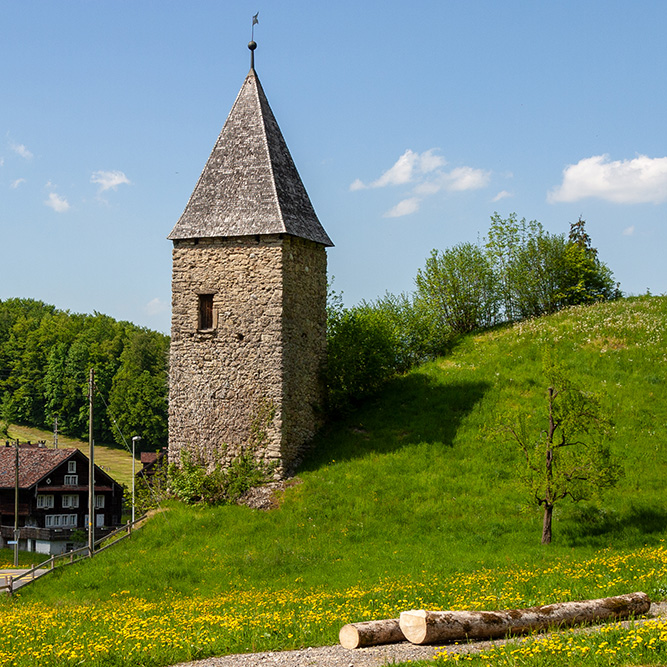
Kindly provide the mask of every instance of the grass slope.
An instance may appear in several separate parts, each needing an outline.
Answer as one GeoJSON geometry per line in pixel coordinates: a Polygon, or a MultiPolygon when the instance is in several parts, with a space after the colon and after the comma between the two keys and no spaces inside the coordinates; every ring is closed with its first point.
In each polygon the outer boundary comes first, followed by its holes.
{"type": "Polygon", "coordinates": [[[259,586],[283,585],[299,578],[310,585],[331,584],[346,586],[392,574],[418,576],[422,572],[462,571],[527,558],[548,559],[576,547],[586,552],[605,546],[636,547],[654,543],[664,536],[667,514],[663,492],[667,469],[667,380],[663,368],[667,347],[667,298],[651,297],[572,309],[557,315],[466,338],[449,358],[437,360],[393,381],[379,397],[348,418],[331,425],[317,440],[315,451],[298,474],[303,483],[287,490],[281,509],[264,514],[241,507],[210,509],[177,508],[160,516],[135,542],[141,549],[126,554],[135,589],[145,595],[168,584],[187,587],[190,582],[216,590],[244,578],[259,586]],[[541,372],[541,354],[546,345],[553,347],[581,385],[606,392],[608,404],[615,417],[614,450],[624,458],[626,476],[604,501],[581,506],[564,504],[557,511],[553,549],[540,547],[540,513],[527,505],[527,497],[516,481],[517,450],[492,430],[498,416],[517,404],[537,412],[543,408],[545,387],[541,372]],[[154,566],[174,568],[174,577],[155,581],[154,566]],[[205,567],[199,573],[187,563],[193,559],[205,567]],[[179,571],[189,571],[188,583],[179,582],[179,571]]]}
{"type": "MultiPolygon", "coordinates": [[[[22,603],[48,605],[101,604],[122,590],[155,606],[181,600],[237,600],[260,591],[283,609],[318,592],[328,600],[329,628],[305,635],[302,612],[295,612],[280,628],[215,644],[191,655],[335,641],[339,624],[354,619],[355,599],[365,598],[364,615],[371,616],[426,604],[465,607],[521,606],[564,599],[620,593],[641,585],[651,596],[667,596],[664,541],[667,523],[664,488],[667,470],[667,380],[664,370],[667,353],[667,297],[645,297],[569,310],[552,316],[464,338],[452,354],[393,380],[375,400],[324,430],[299,474],[300,482],[286,491],[280,508],[264,514],[243,507],[189,508],[178,505],[158,515],[128,542],[72,570],[56,574],[22,594],[22,603]],[[555,512],[554,544],[547,548],[539,546],[541,519],[517,481],[518,451],[493,430],[498,416],[519,405],[537,416],[544,407],[545,384],[540,369],[544,347],[552,347],[580,384],[603,393],[616,422],[612,449],[624,459],[625,477],[605,498],[581,506],[565,504],[555,512]],[[640,574],[634,552],[645,548],[649,564],[640,574]],[[294,638],[289,622],[301,631],[294,638]]],[[[227,619],[235,602],[217,612],[227,619]]]]}

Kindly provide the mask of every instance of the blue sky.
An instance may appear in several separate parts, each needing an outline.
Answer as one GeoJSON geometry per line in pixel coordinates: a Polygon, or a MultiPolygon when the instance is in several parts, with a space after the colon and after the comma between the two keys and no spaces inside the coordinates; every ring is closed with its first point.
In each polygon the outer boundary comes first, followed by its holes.
{"type": "Polygon", "coordinates": [[[258,11],[256,69],[320,219],[336,246],[328,252],[330,274],[347,305],[413,289],[414,277],[431,250],[484,237],[493,212],[539,220],[549,232],[564,233],[582,215],[595,245],[626,293],[667,293],[667,84],[667,4],[663,1],[414,0],[407,2],[213,0],[0,1],[0,52],[2,96],[0,111],[0,299],[29,296],[75,312],[100,312],[161,331],[169,331],[171,244],[165,239],[183,210],[249,68],[251,16],[258,11]]]}

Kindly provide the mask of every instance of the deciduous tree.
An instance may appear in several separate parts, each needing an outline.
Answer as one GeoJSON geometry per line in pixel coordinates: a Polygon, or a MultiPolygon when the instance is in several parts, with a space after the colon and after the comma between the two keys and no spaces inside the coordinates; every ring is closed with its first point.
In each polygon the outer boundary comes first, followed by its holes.
{"type": "Polygon", "coordinates": [[[615,484],[622,472],[621,467],[611,454],[608,438],[610,423],[601,406],[599,397],[574,385],[560,365],[547,356],[545,363],[545,375],[547,382],[545,409],[536,415],[540,423],[535,425],[532,413],[522,412],[510,418],[504,428],[521,450],[520,477],[529,490],[534,503],[543,508],[542,545],[552,542],[552,520],[555,505],[566,498],[576,501],[583,500],[615,484]]]}
{"type": "Polygon", "coordinates": [[[424,268],[418,271],[416,281],[419,297],[428,305],[443,326],[458,334],[469,332],[495,324],[499,309],[498,296],[498,283],[490,261],[483,249],[473,243],[462,243],[444,251],[433,250],[424,268]]]}

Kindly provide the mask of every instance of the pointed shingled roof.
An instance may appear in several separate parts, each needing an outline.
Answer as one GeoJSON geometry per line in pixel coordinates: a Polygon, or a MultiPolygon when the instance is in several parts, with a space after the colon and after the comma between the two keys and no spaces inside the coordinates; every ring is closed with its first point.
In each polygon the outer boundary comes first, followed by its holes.
{"type": "Polygon", "coordinates": [[[167,239],[173,240],[210,237],[227,237],[285,233],[329,246],[333,245],[317,217],[255,71],[251,68],[184,211],[167,239]]]}

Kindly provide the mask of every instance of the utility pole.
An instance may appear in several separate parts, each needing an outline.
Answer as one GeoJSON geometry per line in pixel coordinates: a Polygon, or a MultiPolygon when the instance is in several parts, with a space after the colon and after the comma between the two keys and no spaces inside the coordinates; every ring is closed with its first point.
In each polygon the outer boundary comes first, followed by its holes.
{"type": "Polygon", "coordinates": [[[131,521],[133,526],[135,519],[135,481],[136,477],[135,468],[135,448],[136,442],[142,439],[140,436],[134,436],[132,439],[132,504],[131,521]]]}
{"type": "Polygon", "coordinates": [[[58,416],[56,415],[54,419],[54,449],[58,449],[58,416]]]}
{"type": "Polygon", "coordinates": [[[18,567],[18,553],[19,529],[18,525],[19,507],[19,441],[17,438],[15,449],[16,449],[15,466],[15,500],[14,533],[14,567],[18,567]]]}
{"type": "Polygon", "coordinates": [[[93,556],[95,536],[94,526],[95,522],[94,471],[94,442],[93,438],[94,394],[94,369],[91,367],[89,382],[89,472],[88,507],[89,511],[88,518],[88,553],[89,557],[93,556]]]}

